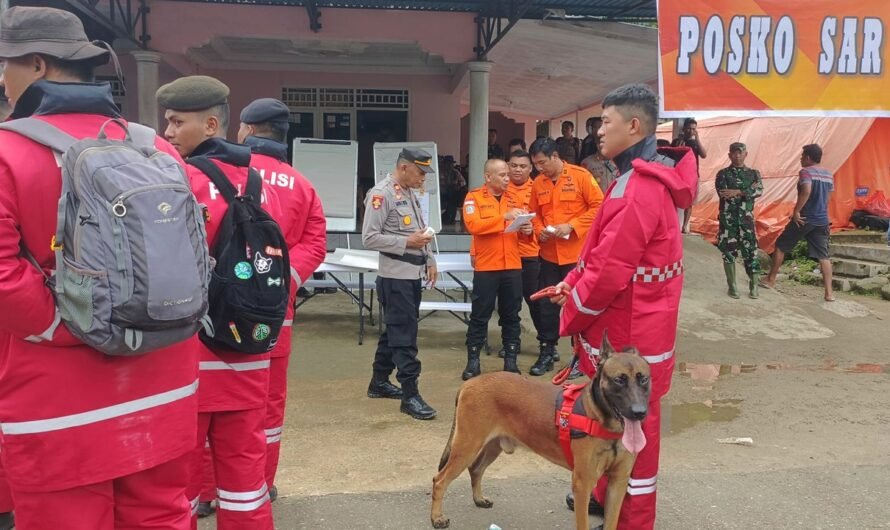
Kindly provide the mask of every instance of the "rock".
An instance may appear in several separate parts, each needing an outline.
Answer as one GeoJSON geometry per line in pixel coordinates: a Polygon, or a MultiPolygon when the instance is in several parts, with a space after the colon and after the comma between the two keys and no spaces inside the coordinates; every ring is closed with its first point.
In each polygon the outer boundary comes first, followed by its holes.
{"type": "Polygon", "coordinates": [[[883,286],[881,290],[881,294],[882,298],[886,300],[890,300],[890,284],[883,286]]]}
{"type": "Polygon", "coordinates": [[[876,277],[860,279],[851,282],[853,289],[858,292],[875,293],[879,293],[884,286],[890,284],[890,281],[887,277],[877,276],[876,277]]]}

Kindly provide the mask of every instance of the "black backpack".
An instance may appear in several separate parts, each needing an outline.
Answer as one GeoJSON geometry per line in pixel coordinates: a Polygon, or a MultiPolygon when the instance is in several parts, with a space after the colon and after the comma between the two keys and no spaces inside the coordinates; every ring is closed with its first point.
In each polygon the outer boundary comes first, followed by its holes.
{"type": "Polygon", "coordinates": [[[221,170],[207,157],[195,157],[187,161],[208,176],[228,204],[228,209],[222,220],[210,253],[216,260],[209,287],[209,330],[201,331],[200,338],[205,344],[215,349],[220,348],[250,354],[262,354],[271,350],[276,344],[287,310],[290,282],[290,268],[287,244],[279,226],[261,206],[262,180],[256,170],[250,169],[245,193],[241,195],[221,170]]]}

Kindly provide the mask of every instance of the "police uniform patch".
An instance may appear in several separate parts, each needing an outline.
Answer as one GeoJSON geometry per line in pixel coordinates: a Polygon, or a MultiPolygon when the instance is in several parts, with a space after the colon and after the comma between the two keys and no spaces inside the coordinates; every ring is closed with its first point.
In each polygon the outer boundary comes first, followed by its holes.
{"type": "Polygon", "coordinates": [[[403,222],[406,226],[411,224],[411,218],[409,215],[405,215],[403,219],[403,222]]]}
{"type": "Polygon", "coordinates": [[[377,210],[381,208],[383,201],[384,197],[381,195],[374,195],[371,202],[373,209],[377,210]]]}

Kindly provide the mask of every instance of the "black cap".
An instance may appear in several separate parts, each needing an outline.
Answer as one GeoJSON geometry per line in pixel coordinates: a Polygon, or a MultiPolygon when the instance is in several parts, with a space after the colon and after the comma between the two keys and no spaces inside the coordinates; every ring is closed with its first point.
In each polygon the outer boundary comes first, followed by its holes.
{"type": "Polygon", "coordinates": [[[432,164],[432,156],[426,151],[422,149],[404,148],[398,157],[407,161],[413,163],[425,173],[433,173],[434,171],[432,164]]]}
{"type": "Polygon", "coordinates": [[[746,151],[746,144],[741,142],[735,142],[731,144],[729,148],[730,152],[738,150],[739,151],[746,151]]]}
{"type": "Polygon", "coordinates": [[[251,124],[272,123],[278,125],[284,124],[285,126],[289,121],[289,109],[282,101],[272,98],[262,98],[253,101],[243,109],[240,115],[240,122],[247,124],[251,124]]]}
{"type": "Polygon", "coordinates": [[[199,75],[179,78],[159,88],[156,93],[156,98],[159,105],[167,109],[179,111],[202,111],[226,103],[229,95],[229,87],[220,81],[212,77],[199,75]]]}

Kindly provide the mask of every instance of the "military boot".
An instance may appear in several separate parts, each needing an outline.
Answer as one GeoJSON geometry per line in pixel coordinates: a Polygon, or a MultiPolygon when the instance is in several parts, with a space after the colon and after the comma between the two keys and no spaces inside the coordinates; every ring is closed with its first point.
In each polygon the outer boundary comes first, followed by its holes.
{"type": "Polygon", "coordinates": [[[367,395],[370,398],[402,399],[403,395],[403,391],[397,386],[391,383],[388,378],[375,375],[369,384],[367,395]]]}
{"type": "Polygon", "coordinates": [[[418,390],[416,381],[406,381],[403,385],[404,396],[401,403],[400,411],[418,420],[431,420],[435,418],[437,414],[436,410],[427,404],[420,395],[418,390]]]}
{"type": "Polygon", "coordinates": [[[534,376],[540,376],[554,369],[554,362],[553,355],[555,348],[553,344],[545,343],[540,343],[539,358],[531,368],[529,373],[534,376]]]}
{"type": "Polygon", "coordinates": [[[749,274],[749,298],[754,299],[759,299],[759,288],[760,274],[749,274]]]}
{"type": "Polygon", "coordinates": [[[511,373],[521,374],[521,372],[517,365],[517,359],[520,349],[520,344],[509,344],[505,346],[504,366],[503,370],[507,372],[513,372],[511,373]]]}
{"type": "Polygon", "coordinates": [[[465,369],[462,374],[462,379],[465,381],[477,376],[481,374],[480,357],[480,353],[482,346],[468,346],[467,353],[467,364],[465,369]]]}
{"type": "Polygon", "coordinates": [[[736,283],[736,270],[735,263],[724,263],[724,271],[726,276],[728,288],[728,294],[731,298],[738,299],[740,298],[737,288],[736,283]]]}

